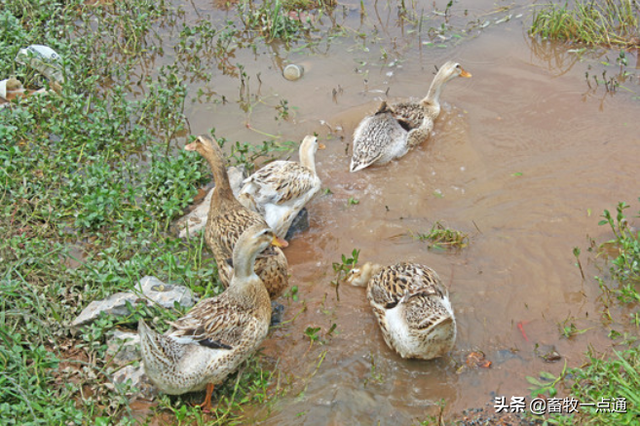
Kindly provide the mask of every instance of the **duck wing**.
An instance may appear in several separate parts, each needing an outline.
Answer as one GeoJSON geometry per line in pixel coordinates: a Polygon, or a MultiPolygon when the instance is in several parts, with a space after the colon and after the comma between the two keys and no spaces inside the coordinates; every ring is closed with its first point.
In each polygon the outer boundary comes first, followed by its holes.
{"type": "Polygon", "coordinates": [[[278,161],[271,163],[259,170],[245,180],[240,194],[249,194],[253,199],[256,204],[263,205],[269,203],[280,205],[285,204],[293,200],[306,197],[315,194],[319,188],[319,179],[312,171],[298,163],[289,161],[278,161]]]}
{"type": "Polygon", "coordinates": [[[353,141],[353,152],[351,162],[350,171],[353,172],[363,169],[373,164],[378,161],[389,161],[395,157],[394,152],[399,143],[406,142],[407,134],[398,121],[391,112],[379,112],[373,115],[365,117],[360,123],[354,132],[353,141]]]}
{"type": "Polygon", "coordinates": [[[253,331],[258,320],[245,309],[231,303],[225,298],[217,297],[203,300],[183,317],[170,323],[173,328],[170,335],[177,338],[188,338],[204,346],[228,349],[232,349],[240,345],[245,338],[245,333],[253,331]]]}

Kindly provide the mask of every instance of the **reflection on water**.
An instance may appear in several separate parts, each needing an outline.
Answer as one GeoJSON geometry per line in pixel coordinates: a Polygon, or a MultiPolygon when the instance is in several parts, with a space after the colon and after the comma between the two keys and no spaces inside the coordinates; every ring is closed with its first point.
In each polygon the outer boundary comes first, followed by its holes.
{"type": "MultiPolygon", "coordinates": [[[[598,326],[597,286],[589,280],[582,282],[571,248],[585,244],[585,236],[598,237],[605,233],[597,225],[599,211],[634,197],[640,148],[634,126],[640,109],[626,94],[606,95],[603,87],[590,91],[584,79],[587,66],[564,46],[531,41],[522,31],[521,20],[489,28],[480,36],[443,50],[417,43],[406,28],[397,28],[395,13],[379,3],[366,18],[346,9],[340,23],[352,29],[371,19],[394,43],[363,40],[361,45],[337,40],[306,56],[273,43],[260,54],[237,50],[233,62],[244,64],[246,97],[244,111],[235,103],[209,102],[194,95],[200,89],[214,91],[217,98],[238,99],[238,81],[223,73],[209,83],[195,82],[189,87],[193,96],[185,111],[195,135],[216,126],[216,134],[231,140],[260,142],[265,132],[296,141],[315,131],[329,148],[317,154],[317,171],[329,193],[320,195],[308,206],[312,228],[296,237],[286,251],[292,274],[290,283],[298,288],[298,300],[284,299],[286,324],[269,335],[263,354],[278,361],[278,386],[288,390],[269,411],[250,413],[264,425],[410,424],[438,411],[437,403],[444,398],[446,415],[486,404],[496,394],[521,397],[529,394],[524,376],[546,371],[558,374],[564,363],[547,364],[535,354],[536,345],[553,345],[570,366],[577,365],[588,343],[603,349],[608,338],[596,330],[569,340],[561,338],[557,326],[570,317],[581,328],[598,326]],[[449,357],[429,362],[403,360],[385,346],[362,289],[334,285],[332,263],[360,248],[360,259],[386,264],[410,260],[432,266],[449,287],[459,329],[457,344],[449,357]],[[348,172],[352,131],[363,116],[375,110],[380,100],[425,96],[435,67],[456,58],[474,77],[449,83],[441,96],[444,106],[431,138],[399,161],[353,174],[348,172]],[[471,235],[469,247],[457,253],[430,251],[425,243],[408,237],[409,231],[426,232],[437,220],[471,235]],[[465,368],[465,356],[476,349],[482,351],[492,363],[491,369],[465,368]],[[307,71],[299,81],[287,82],[280,73],[287,63],[303,63],[307,71]],[[290,120],[275,119],[282,99],[292,108],[290,120]],[[304,330],[320,327],[318,342],[311,342],[304,330]]],[[[491,9],[491,1],[475,7],[491,9]]]]}

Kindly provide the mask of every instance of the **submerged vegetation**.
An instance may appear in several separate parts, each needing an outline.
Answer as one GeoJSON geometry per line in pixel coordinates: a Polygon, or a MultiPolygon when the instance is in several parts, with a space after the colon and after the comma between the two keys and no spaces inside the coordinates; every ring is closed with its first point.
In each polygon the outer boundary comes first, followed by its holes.
{"type": "Polygon", "coordinates": [[[549,3],[541,6],[535,10],[530,32],[534,36],[540,36],[547,39],[612,47],[634,48],[640,46],[640,6],[637,1],[627,0],[614,0],[601,2],[585,0],[576,0],[573,5],[573,9],[569,7],[567,1],[563,4],[549,3]]]}

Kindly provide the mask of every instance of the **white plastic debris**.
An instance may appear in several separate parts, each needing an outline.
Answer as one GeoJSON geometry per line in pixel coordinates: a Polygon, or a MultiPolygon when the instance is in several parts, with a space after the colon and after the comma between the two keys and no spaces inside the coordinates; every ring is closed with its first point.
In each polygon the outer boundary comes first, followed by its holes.
{"type": "Polygon", "coordinates": [[[54,50],[47,46],[41,45],[31,45],[26,48],[20,49],[16,57],[16,61],[21,64],[30,66],[39,72],[52,82],[63,83],[64,79],[62,69],[61,58],[54,50]]]}

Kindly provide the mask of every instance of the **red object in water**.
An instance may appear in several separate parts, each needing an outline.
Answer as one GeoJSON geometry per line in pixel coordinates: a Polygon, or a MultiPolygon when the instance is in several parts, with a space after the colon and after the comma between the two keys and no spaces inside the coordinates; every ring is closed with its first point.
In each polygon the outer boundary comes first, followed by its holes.
{"type": "Polygon", "coordinates": [[[524,321],[523,323],[522,321],[517,323],[517,326],[523,336],[528,343],[529,341],[529,340],[524,330],[524,321]]]}

